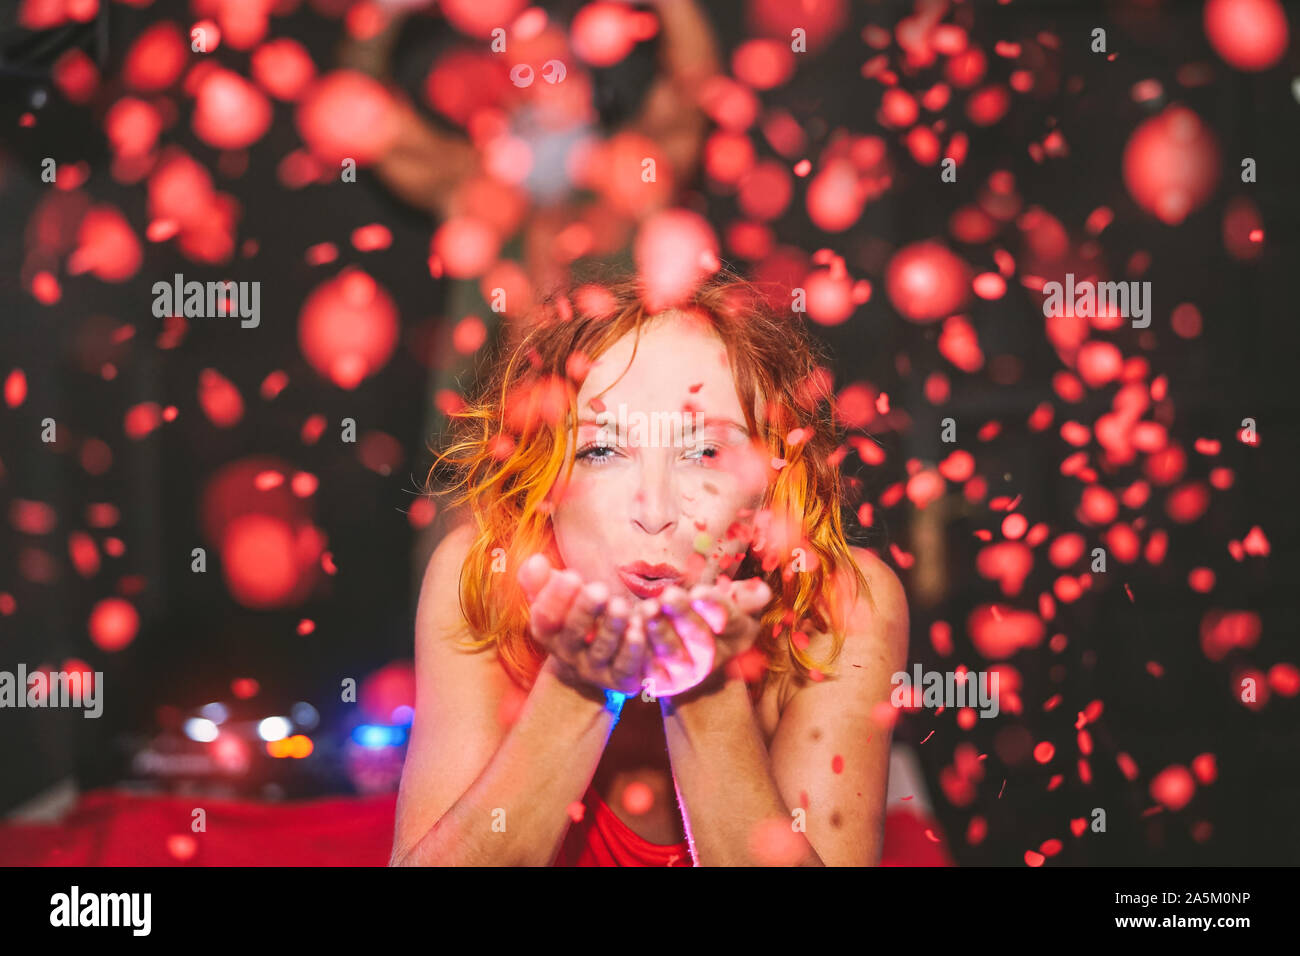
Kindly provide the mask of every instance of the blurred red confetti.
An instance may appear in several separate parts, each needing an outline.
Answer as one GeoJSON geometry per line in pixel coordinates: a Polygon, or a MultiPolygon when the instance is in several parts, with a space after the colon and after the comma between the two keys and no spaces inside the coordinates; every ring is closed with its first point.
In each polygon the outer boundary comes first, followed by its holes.
{"type": "Polygon", "coordinates": [[[398,332],[397,309],[390,295],[365,272],[350,269],[320,285],[306,298],[299,314],[298,339],[304,355],[319,373],[345,389],[353,389],[387,362],[396,345],[398,332]]]}
{"type": "Polygon", "coordinates": [[[1158,773],[1151,782],[1150,791],[1152,798],[1170,810],[1181,810],[1190,802],[1195,792],[1195,782],[1191,773],[1182,765],[1173,765],[1158,773]]]}
{"type": "Polygon", "coordinates": [[[121,598],[106,598],[95,604],[89,617],[88,626],[91,640],[100,649],[109,652],[118,651],[130,644],[136,636],[140,625],[140,616],[133,604],[121,598]]]}
{"type": "Polygon", "coordinates": [[[1281,60],[1287,49],[1289,38],[1288,22],[1282,6],[1277,0],[1206,0],[1203,11],[1203,22],[1206,35],[1215,51],[1230,65],[1243,71],[1261,71],[1270,68],[1281,60]]]}

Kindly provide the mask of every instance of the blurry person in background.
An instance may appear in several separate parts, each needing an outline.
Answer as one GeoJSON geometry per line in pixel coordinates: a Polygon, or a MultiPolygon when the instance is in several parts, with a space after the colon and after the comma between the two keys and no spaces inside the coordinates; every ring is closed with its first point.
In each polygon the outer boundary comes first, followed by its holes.
{"type": "MultiPolygon", "coordinates": [[[[624,274],[632,268],[631,245],[639,221],[674,204],[694,178],[708,124],[699,99],[722,68],[712,25],[695,0],[656,0],[651,4],[568,5],[573,23],[565,23],[552,5],[524,8],[524,3],[423,2],[419,0],[380,0],[381,22],[363,25],[364,37],[345,31],[339,64],[386,81],[398,101],[400,129],[390,149],[372,167],[375,176],[396,196],[434,219],[431,270],[451,280],[442,329],[433,347],[426,436],[434,445],[467,386],[472,363],[453,343],[453,333],[468,316],[490,350],[500,336],[516,342],[524,318],[541,295],[568,282],[574,262],[605,264],[624,274]],[[449,126],[441,128],[421,111],[394,79],[400,39],[432,14],[441,14],[465,38],[436,57],[424,78],[423,99],[449,126]],[[654,52],[653,68],[637,76],[643,44],[654,52]]],[[[417,567],[421,567],[442,528],[438,519],[417,545],[417,567]]]]}

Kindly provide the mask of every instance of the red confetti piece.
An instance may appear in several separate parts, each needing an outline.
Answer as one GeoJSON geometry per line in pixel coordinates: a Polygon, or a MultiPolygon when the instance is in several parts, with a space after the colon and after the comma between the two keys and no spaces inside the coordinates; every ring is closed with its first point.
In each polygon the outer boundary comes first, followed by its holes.
{"type": "Polygon", "coordinates": [[[1300,693],[1300,668],[1288,663],[1277,663],[1268,671],[1268,685],[1277,693],[1286,697],[1293,697],[1300,693]]]}
{"type": "Polygon", "coordinates": [[[1193,759],[1191,768],[1197,782],[1203,785],[1212,784],[1217,778],[1217,762],[1214,754],[1203,753],[1193,759]]]}
{"type": "Polygon", "coordinates": [[[168,854],[178,861],[185,861],[193,858],[197,852],[197,841],[190,834],[172,834],[167,837],[166,846],[168,854]]]}
{"type": "Polygon", "coordinates": [[[788,820],[780,819],[770,819],[761,821],[754,826],[749,835],[749,849],[756,862],[766,866],[790,866],[798,862],[807,853],[807,842],[804,837],[792,830],[788,820]]]}
{"type": "Polygon", "coordinates": [[[1139,125],[1130,138],[1123,155],[1123,174],[1125,183],[1137,204],[1166,224],[1177,225],[1209,198],[1218,180],[1220,159],[1216,137],[1194,112],[1184,106],[1173,106],[1139,125]],[[1168,161],[1173,154],[1181,158],[1176,170],[1168,161]]]}
{"type": "Polygon", "coordinates": [[[27,395],[27,383],[25,373],[20,369],[13,369],[6,378],[3,387],[4,399],[7,407],[14,408],[22,404],[27,395]]]}
{"type": "Polygon", "coordinates": [[[259,88],[233,71],[219,68],[209,71],[198,85],[191,127],[201,140],[219,149],[236,150],[249,146],[261,138],[270,127],[272,112],[270,102],[259,88]]]}
{"type": "Polygon", "coordinates": [[[92,538],[84,532],[73,532],[69,537],[68,546],[69,556],[78,573],[85,578],[91,578],[98,572],[100,565],[98,551],[92,538]]]}
{"type": "Polygon", "coordinates": [[[1131,781],[1137,778],[1139,772],[1135,761],[1126,753],[1121,752],[1116,756],[1117,765],[1126,778],[1131,781]]]}
{"type": "Polygon", "coordinates": [[[291,490],[296,497],[303,498],[309,497],[315,493],[319,484],[317,477],[311,473],[299,471],[295,473],[291,480],[291,490]]]}
{"type": "Polygon", "coordinates": [[[890,552],[898,566],[905,570],[911,568],[915,561],[914,556],[909,553],[904,551],[895,543],[891,543],[890,548],[890,552]]]}
{"type": "Polygon", "coordinates": [[[61,299],[61,288],[56,278],[48,272],[42,271],[33,276],[31,291],[33,296],[42,304],[49,305],[61,299]]]}
{"type": "Polygon", "coordinates": [[[309,86],[315,75],[315,66],[307,50],[297,41],[284,36],[261,44],[252,54],[250,60],[251,74],[258,84],[275,98],[285,101],[297,100],[309,86]]]}
{"type": "Polygon", "coordinates": [[[136,440],[144,438],[161,424],[162,419],[160,406],[154,402],[143,402],[128,409],[124,419],[124,431],[129,438],[136,440]]]}
{"type": "Polygon", "coordinates": [[[1233,67],[1246,71],[1259,71],[1267,69],[1281,60],[1288,46],[1288,21],[1279,0],[1208,0],[1203,11],[1203,24],[1207,38],[1220,57],[1233,67]]]}
{"type": "Polygon", "coordinates": [[[198,397],[200,406],[211,423],[220,428],[232,428],[243,418],[244,404],[238,390],[229,380],[213,369],[203,369],[199,374],[198,397]]]}
{"type": "Polygon", "coordinates": [[[1150,791],[1152,798],[1167,808],[1174,811],[1181,810],[1190,802],[1195,792],[1195,781],[1190,771],[1180,765],[1173,765],[1160,772],[1151,782],[1150,791]]]}
{"type": "Polygon", "coordinates": [[[51,74],[56,87],[71,103],[82,104],[90,100],[98,87],[100,78],[98,69],[92,59],[82,50],[74,47],[60,55],[55,61],[51,69],[51,74]]]}
{"type": "Polygon", "coordinates": [[[648,812],[655,805],[654,793],[650,787],[641,781],[634,781],[623,788],[621,796],[624,809],[630,814],[639,816],[648,812]]]}
{"type": "Polygon", "coordinates": [[[319,440],[323,433],[327,423],[323,415],[315,414],[308,417],[304,422],[300,432],[300,438],[304,444],[313,445],[319,440]]]}
{"type": "Polygon", "coordinates": [[[106,598],[96,603],[92,609],[88,623],[88,628],[92,642],[103,651],[114,652],[122,649],[133,641],[138,631],[140,620],[138,612],[132,604],[122,598],[106,598]]]}

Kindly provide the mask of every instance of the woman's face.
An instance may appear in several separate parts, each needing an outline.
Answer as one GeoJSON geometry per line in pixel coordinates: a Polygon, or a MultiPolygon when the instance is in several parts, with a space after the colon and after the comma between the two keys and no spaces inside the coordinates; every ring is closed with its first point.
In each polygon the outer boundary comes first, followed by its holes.
{"type": "Polygon", "coordinates": [[[655,598],[670,582],[685,586],[712,582],[723,567],[722,554],[734,558],[724,566],[732,574],[748,543],[744,535],[725,538],[734,521],[749,525],[764,496],[768,460],[751,442],[724,343],[705,321],[672,311],[643,327],[630,369],[635,334],[630,332],[594,361],[578,395],[579,423],[576,446],[569,441],[568,458],[576,457],[567,487],[562,473],[550,496],[555,545],[564,564],[589,582],[604,581],[611,593],[655,598]],[[705,563],[690,562],[698,552],[705,563]]]}

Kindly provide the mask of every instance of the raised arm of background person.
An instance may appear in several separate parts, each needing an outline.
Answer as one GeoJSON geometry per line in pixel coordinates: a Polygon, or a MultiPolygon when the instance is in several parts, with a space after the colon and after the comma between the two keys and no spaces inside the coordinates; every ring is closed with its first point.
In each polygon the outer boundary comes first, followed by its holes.
{"type": "Polygon", "coordinates": [[[391,62],[393,48],[410,11],[394,9],[385,11],[389,19],[381,31],[366,40],[357,39],[345,30],[338,52],[339,66],[366,73],[385,83],[393,94],[397,116],[397,134],[391,147],[370,168],[386,187],[405,202],[445,218],[450,214],[451,202],[457,187],[479,168],[477,149],[464,137],[443,132],[427,121],[407,102],[405,94],[392,83],[391,62]]]}
{"type": "Polygon", "coordinates": [[[699,160],[709,121],[698,103],[699,92],[706,81],[721,72],[721,62],[712,25],[695,0],[655,0],[654,6],[661,23],[658,73],[646,96],[641,109],[626,127],[655,141],[664,152],[678,184],[690,181],[699,160]]]}
{"type": "Polygon", "coordinates": [[[472,536],[466,525],[449,532],[432,554],[421,589],[416,624],[416,662],[417,684],[415,716],[397,804],[395,840],[390,865],[547,865],[553,860],[570,825],[567,808],[580,799],[593,776],[614,722],[601,689],[564,682],[550,657],[527,695],[506,676],[493,650],[470,654],[453,645],[469,632],[459,604],[459,576],[472,536]],[[517,707],[517,720],[508,723],[517,707]]]}

